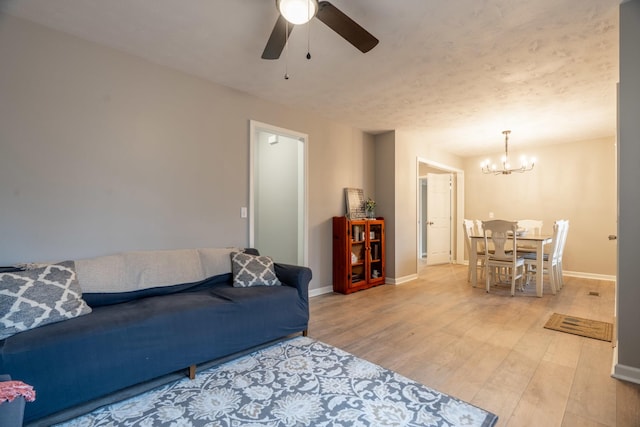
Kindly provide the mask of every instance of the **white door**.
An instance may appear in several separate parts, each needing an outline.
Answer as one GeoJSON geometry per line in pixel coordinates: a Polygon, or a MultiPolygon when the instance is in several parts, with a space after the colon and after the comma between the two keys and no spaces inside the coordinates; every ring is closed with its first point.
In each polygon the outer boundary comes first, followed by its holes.
{"type": "Polygon", "coordinates": [[[427,265],[449,263],[451,259],[451,174],[436,174],[428,173],[427,179],[427,265]]]}

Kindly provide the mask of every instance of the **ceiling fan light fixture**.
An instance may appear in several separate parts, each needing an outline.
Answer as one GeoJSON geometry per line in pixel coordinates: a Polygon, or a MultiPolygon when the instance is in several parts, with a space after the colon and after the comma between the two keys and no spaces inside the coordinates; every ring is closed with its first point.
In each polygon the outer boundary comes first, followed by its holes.
{"type": "Polygon", "coordinates": [[[317,12],[318,8],[317,0],[277,0],[277,6],[280,13],[288,22],[295,25],[299,25],[307,23],[314,17],[317,12]]]}

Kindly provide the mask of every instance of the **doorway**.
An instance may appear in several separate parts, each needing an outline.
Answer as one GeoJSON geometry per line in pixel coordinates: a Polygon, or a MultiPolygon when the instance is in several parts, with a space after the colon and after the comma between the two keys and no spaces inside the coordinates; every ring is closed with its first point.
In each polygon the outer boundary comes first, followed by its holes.
{"type": "Polygon", "coordinates": [[[422,194],[426,198],[421,205],[425,207],[422,217],[422,229],[424,233],[422,240],[425,246],[421,252],[426,255],[426,265],[432,265],[450,263],[452,254],[452,231],[451,233],[452,223],[451,207],[452,201],[452,173],[428,173],[426,178],[420,178],[424,184],[422,194]]]}
{"type": "Polygon", "coordinates": [[[307,213],[307,135],[251,120],[250,125],[250,193],[249,220],[249,245],[259,250],[261,254],[271,256],[276,262],[298,265],[307,265],[307,244],[308,240],[307,213]]]}
{"type": "Polygon", "coordinates": [[[417,227],[418,271],[422,271],[421,267],[428,265],[455,262],[461,262],[464,258],[464,244],[461,226],[464,215],[464,170],[455,168],[425,159],[417,158],[418,183],[417,200],[418,211],[417,215],[418,219],[417,227]],[[435,183],[434,187],[439,195],[429,195],[429,178],[435,183]],[[442,225],[436,227],[436,217],[442,225]],[[434,205],[430,207],[430,200],[434,205]],[[446,209],[442,211],[443,205],[446,209]]]}

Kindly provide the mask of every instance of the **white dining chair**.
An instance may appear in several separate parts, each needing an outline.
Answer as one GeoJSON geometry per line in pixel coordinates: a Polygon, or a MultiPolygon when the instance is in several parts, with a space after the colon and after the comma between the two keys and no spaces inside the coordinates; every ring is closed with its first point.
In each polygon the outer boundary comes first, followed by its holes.
{"type": "Polygon", "coordinates": [[[513,244],[515,248],[517,244],[517,222],[513,221],[499,220],[491,220],[487,221],[483,221],[483,232],[485,247],[489,247],[490,242],[493,247],[493,251],[485,251],[485,269],[486,291],[489,292],[492,283],[497,283],[500,277],[504,277],[510,282],[511,288],[511,296],[515,296],[515,289],[516,281],[519,280],[521,290],[524,277],[524,258],[517,254],[516,250],[507,250],[506,245],[509,240],[513,239],[513,244]]]}
{"type": "MultiPolygon", "coordinates": [[[[465,240],[465,245],[470,262],[470,255],[472,250],[471,237],[473,235],[478,235],[476,230],[474,220],[463,219],[463,228],[465,240]]],[[[478,249],[476,253],[476,264],[474,267],[469,261],[468,272],[468,282],[472,281],[471,280],[471,273],[473,268],[477,268],[481,275],[481,278],[484,271],[484,263],[485,259],[483,250],[478,249]]]]}
{"type": "Polygon", "coordinates": [[[475,221],[474,219],[475,226],[475,230],[478,236],[479,235],[483,235],[483,229],[482,220],[476,219],[475,221]]]}
{"type": "Polygon", "coordinates": [[[569,220],[563,220],[563,227],[562,234],[560,239],[559,248],[559,252],[557,260],[558,280],[558,289],[562,289],[564,285],[563,278],[563,258],[564,250],[566,245],[566,241],[569,228],[569,220]]]}
{"type": "MultiPolygon", "coordinates": [[[[474,220],[475,226],[475,231],[476,235],[481,236],[483,236],[484,232],[483,227],[483,221],[479,219],[475,219],[477,220],[474,220]]],[[[482,252],[484,255],[485,245],[484,241],[480,241],[482,242],[478,242],[478,251],[482,252]]]]}
{"type": "Polygon", "coordinates": [[[562,273],[560,263],[563,241],[563,235],[568,223],[566,220],[559,220],[554,222],[551,247],[548,253],[543,254],[543,272],[536,271],[537,259],[537,254],[533,252],[523,254],[525,260],[526,268],[527,284],[537,274],[544,274],[548,276],[553,295],[562,287],[562,273]]]}
{"type": "MultiPolygon", "coordinates": [[[[523,233],[530,234],[538,235],[542,234],[543,220],[523,219],[525,220],[518,220],[518,230],[523,233]]],[[[518,245],[517,250],[522,253],[529,252],[536,252],[536,246],[526,242],[521,241],[518,245]]]]}
{"type": "Polygon", "coordinates": [[[530,233],[539,235],[542,232],[543,222],[542,220],[523,219],[525,220],[517,220],[519,230],[523,229],[530,233]]]}

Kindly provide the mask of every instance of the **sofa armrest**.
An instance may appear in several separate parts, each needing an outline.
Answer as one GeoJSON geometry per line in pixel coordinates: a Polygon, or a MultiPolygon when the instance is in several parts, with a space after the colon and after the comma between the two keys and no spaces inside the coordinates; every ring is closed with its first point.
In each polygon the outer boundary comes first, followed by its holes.
{"type": "Polygon", "coordinates": [[[312,272],[310,268],[302,266],[291,265],[287,264],[275,263],[274,266],[276,275],[282,284],[285,285],[297,288],[300,298],[308,304],[308,292],[309,284],[312,277],[312,272]]]}

